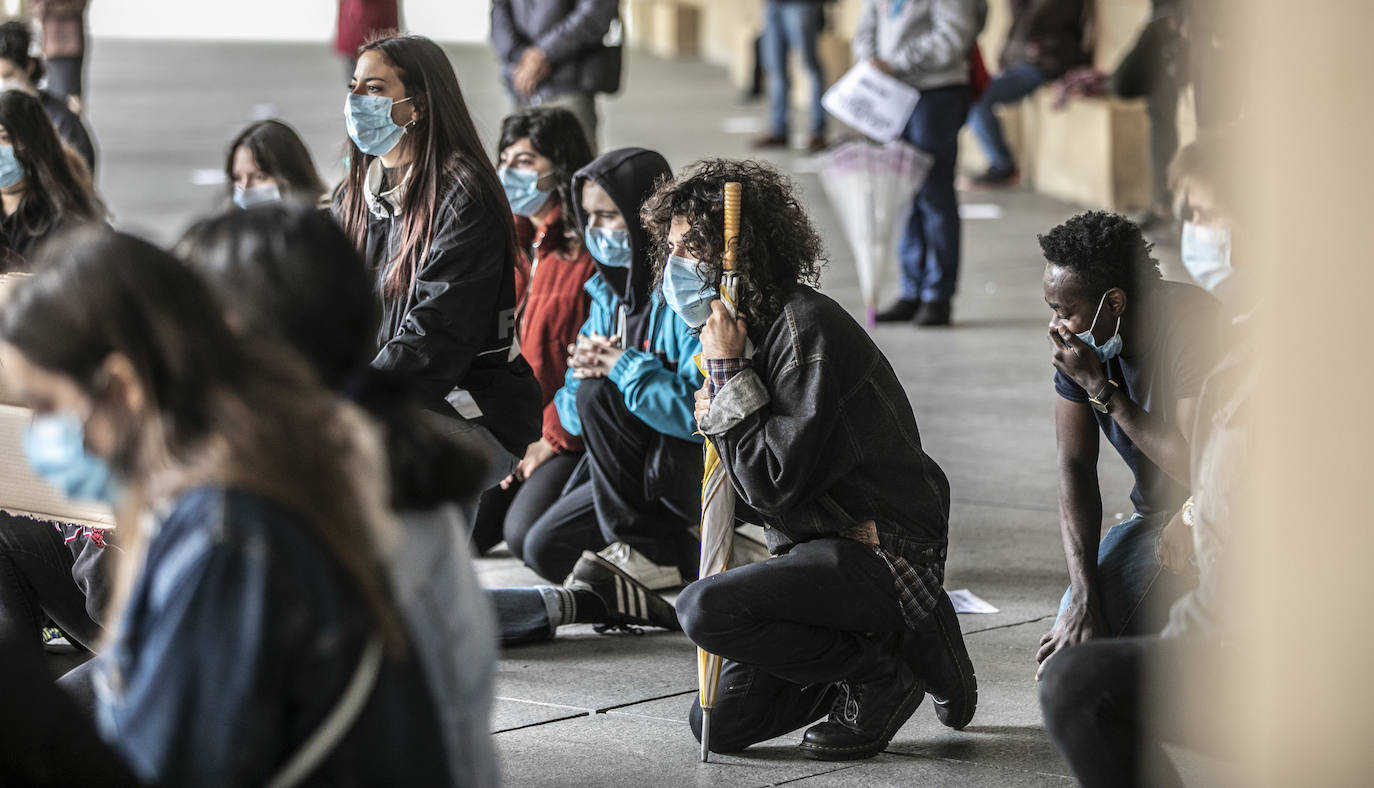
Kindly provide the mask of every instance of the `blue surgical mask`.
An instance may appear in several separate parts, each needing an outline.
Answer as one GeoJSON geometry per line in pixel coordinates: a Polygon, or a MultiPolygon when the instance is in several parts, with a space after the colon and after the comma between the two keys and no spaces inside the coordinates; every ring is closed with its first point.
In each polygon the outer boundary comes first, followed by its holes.
{"type": "Polygon", "coordinates": [[[105,502],[114,505],[120,490],[108,465],[104,460],[89,453],[85,448],[83,422],[76,415],[68,413],[37,416],[25,429],[22,439],[25,455],[34,472],[68,498],[105,502]]]}
{"type": "Polygon", "coordinates": [[[520,216],[528,217],[538,212],[549,200],[553,189],[543,190],[538,187],[541,174],[532,170],[501,167],[498,174],[513,213],[520,216]]]}
{"type": "Polygon", "coordinates": [[[246,209],[258,205],[277,202],[281,200],[280,192],[275,182],[251,188],[234,187],[233,200],[234,204],[241,209],[246,209]]]}
{"type": "Polygon", "coordinates": [[[710,302],[719,297],[712,283],[704,278],[698,269],[699,262],[671,254],[664,268],[662,289],[666,304],[691,328],[698,328],[705,324],[711,313],[710,302]]]}
{"type": "Polygon", "coordinates": [[[1232,234],[1230,230],[1199,225],[1191,222],[1184,222],[1181,240],[1181,256],[1183,264],[1192,278],[1207,291],[1212,292],[1232,274],[1231,257],[1232,234]]]}
{"type": "Polygon", "coordinates": [[[17,185],[24,180],[24,170],[22,164],[17,158],[12,145],[0,145],[0,188],[9,188],[17,185]]]}
{"type": "Polygon", "coordinates": [[[345,107],[345,118],[348,135],[361,152],[367,155],[380,156],[390,153],[396,146],[405,132],[405,127],[396,124],[392,119],[392,108],[394,104],[410,101],[410,97],[398,100],[382,96],[370,96],[348,93],[345,107]]]}
{"type": "Polygon", "coordinates": [[[1121,352],[1123,342],[1119,333],[1120,323],[1119,316],[1113,336],[1100,346],[1096,344],[1093,333],[1097,319],[1101,312],[1105,299],[1106,293],[1104,293],[1099,303],[1093,322],[1087,331],[1077,334],[1078,338],[1094,350],[1100,362],[1104,364],[1121,352]]]}
{"type": "Polygon", "coordinates": [[[603,228],[588,226],[584,236],[588,251],[596,261],[606,266],[616,268],[629,268],[633,257],[628,230],[607,230],[603,228]]]}

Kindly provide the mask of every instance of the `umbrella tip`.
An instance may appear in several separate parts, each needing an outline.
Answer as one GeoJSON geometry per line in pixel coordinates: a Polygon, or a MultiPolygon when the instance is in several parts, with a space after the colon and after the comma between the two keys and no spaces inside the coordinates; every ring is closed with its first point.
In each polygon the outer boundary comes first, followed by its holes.
{"type": "Polygon", "coordinates": [[[702,708],[702,724],[700,746],[700,759],[703,764],[709,762],[710,709],[702,708]]]}

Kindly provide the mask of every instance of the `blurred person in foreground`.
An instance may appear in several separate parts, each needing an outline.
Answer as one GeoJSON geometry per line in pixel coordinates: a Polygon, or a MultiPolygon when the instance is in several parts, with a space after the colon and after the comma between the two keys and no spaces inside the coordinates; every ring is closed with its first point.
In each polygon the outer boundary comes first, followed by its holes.
{"type": "Polygon", "coordinates": [[[381,437],[361,412],[325,391],[297,356],[273,344],[243,341],[232,333],[209,289],[183,264],[144,241],[93,227],[46,247],[31,278],[16,286],[0,319],[0,355],[8,382],[36,415],[26,434],[26,455],[36,472],[58,485],[78,479],[114,504],[126,553],[114,583],[111,636],[96,665],[97,733],[76,705],[47,679],[39,648],[0,637],[0,690],[7,712],[0,740],[0,779],[19,784],[266,784],[276,779],[312,784],[444,782],[449,776],[436,705],[386,579],[382,560],[394,542],[396,523],[387,508],[381,437]]]}
{"type": "MultiPolygon", "coordinates": [[[[826,761],[870,758],[882,750],[930,692],[940,721],[955,729],[966,726],[976,710],[976,681],[953,607],[941,588],[948,543],[949,484],[943,471],[923,449],[912,407],[892,367],[864,329],[833,300],[815,291],[823,261],[821,242],[787,178],[771,167],[755,163],[708,159],[658,187],[643,212],[660,253],[658,271],[665,299],[687,324],[699,328],[708,380],[694,397],[698,429],[715,445],[737,498],[736,518],[765,524],[771,559],[724,571],[689,584],[676,602],[684,632],[702,649],[725,658],[710,749],[731,753],[810,724],[799,745],[804,755],[826,761]],[[736,260],[738,319],[733,319],[721,300],[725,185],[741,183],[741,211],[736,260]]],[[[701,709],[694,702],[688,721],[700,739],[701,709]]]]}
{"type": "Polygon", "coordinates": [[[1226,355],[1207,377],[1198,396],[1191,445],[1191,494],[1180,514],[1190,538],[1177,545],[1160,545],[1166,567],[1199,573],[1198,586],[1175,603],[1161,637],[1138,637],[1085,643],[1064,651],[1048,663],[1039,688],[1047,732],[1084,786],[1182,785],[1181,779],[1161,745],[1166,743],[1225,754],[1218,733],[1217,709],[1209,708],[1206,691],[1221,684],[1227,649],[1245,631],[1231,587],[1244,546],[1241,529],[1247,518],[1246,459],[1253,451],[1248,422],[1255,385],[1252,363],[1255,349],[1245,334],[1257,301],[1232,261],[1237,193],[1226,168],[1232,141],[1222,129],[1200,135],[1198,140],[1180,151],[1170,169],[1172,187],[1182,199],[1182,258],[1191,276],[1221,300],[1226,355]]]}
{"type": "Polygon", "coordinates": [[[1036,659],[1042,666],[1062,648],[1095,638],[1158,633],[1169,605],[1192,586],[1191,577],[1168,569],[1161,560],[1159,544],[1175,545],[1190,538],[1179,513],[1189,494],[1190,446],[1188,439],[1202,383],[1214,365],[1218,301],[1194,285],[1163,281],[1150,249],[1137,226],[1121,215],[1092,211],[1075,216],[1038,238],[1046,261],[1043,281],[1044,299],[1053,313],[1048,332],[1054,377],[1061,533],[1070,580],[1053,627],[1043,638],[1036,659]],[[1104,436],[1131,470],[1135,482],[1129,498],[1135,512],[1101,536],[1104,514],[1098,470],[1101,440],[1104,436]]]}

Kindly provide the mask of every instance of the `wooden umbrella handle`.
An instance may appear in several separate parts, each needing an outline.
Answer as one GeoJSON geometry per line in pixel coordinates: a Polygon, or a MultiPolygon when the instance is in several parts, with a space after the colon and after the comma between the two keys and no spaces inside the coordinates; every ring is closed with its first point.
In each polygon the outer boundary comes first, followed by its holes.
{"type": "Polygon", "coordinates": [[[724,186],[724,238],[725,248],[723,264],[725,270],[732,271],[736,268],[736,250],[740,218],[741,184],[737,182],[727,182],[724,186]]]}

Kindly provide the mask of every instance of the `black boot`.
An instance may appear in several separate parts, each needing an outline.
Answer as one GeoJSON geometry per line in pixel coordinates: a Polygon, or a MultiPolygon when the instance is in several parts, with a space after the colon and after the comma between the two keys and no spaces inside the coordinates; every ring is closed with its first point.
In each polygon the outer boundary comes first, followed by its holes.
{"type": "Polygon", "coordinates": [[[937,326],[948,326],[951,321],[951,305],[949,300],[944,301],[922,302],[914,317],[915,325],[924,327],[937,326]]]}
{"type": "Polygon", "coordinates": [[[837,696],[828,719],[809,728],[805,733],[800,748],[806,756],[821,760],[854,760],[872,757],[884,749],[898,730],[912,715],[924,697],[924,684],[908,663],[901,648],[894,640],[888,653],[870,674],[873,678],[862,681],[843,681],[839,683],[837,696]]]}
{"type": "Polygon", "coordinates": [[[875,316],[876,321],[880,323],[889,322],[903,322],[910,321],[916,314],[921,305],[919,300],[899,298],[893,305],[879,312],[875,316]]]}
{"type": "Polygon", "coordinates": [[[944,725],[957,730],[964,728],[973,718],[977,704],[977,683],[973,665],[969,657],[956,612],[946,593],[941,592],[936,609],[924,623],[918,637],[909,639],[911,658],[931,695],[937,716],[944,725]]]}

